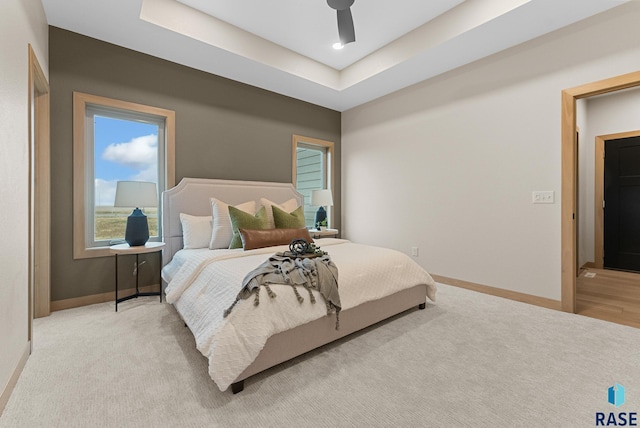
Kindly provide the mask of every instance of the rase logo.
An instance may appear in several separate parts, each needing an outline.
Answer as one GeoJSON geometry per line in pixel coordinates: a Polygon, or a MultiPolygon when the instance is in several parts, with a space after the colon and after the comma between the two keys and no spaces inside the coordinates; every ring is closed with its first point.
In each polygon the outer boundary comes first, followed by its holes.
{"type": "MultiPolygon", "coordinates": [[[[607,413],[601,412],[596,412],[596,426],[637,426],[637,412],[620,412],[616,413],[612,412],[607,413]]],[[[615,385],[608,388],[608,403],[609,403],[617,408],[621,406],[625,403],[625,388],[617,382],[615,385]]]]}
{"type": "Polygon", "coordinates": [[[616,408],[624,404],[625,398],[625,390],[623,386],[617,383],[613,386],[609,387],[608,392],[608,402],[616,407],[616,408]]]}

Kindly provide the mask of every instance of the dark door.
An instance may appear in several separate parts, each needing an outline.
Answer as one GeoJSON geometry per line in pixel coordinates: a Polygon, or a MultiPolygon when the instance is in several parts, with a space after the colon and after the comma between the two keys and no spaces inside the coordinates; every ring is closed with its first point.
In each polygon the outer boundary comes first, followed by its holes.
{"type": "Polygon", "coordinates": [[[605,200],[604,213],[604,264],[605,268],[640,272],[640,136],[620,139],[606,140],[605,147],[604,196],[605,200]]]}

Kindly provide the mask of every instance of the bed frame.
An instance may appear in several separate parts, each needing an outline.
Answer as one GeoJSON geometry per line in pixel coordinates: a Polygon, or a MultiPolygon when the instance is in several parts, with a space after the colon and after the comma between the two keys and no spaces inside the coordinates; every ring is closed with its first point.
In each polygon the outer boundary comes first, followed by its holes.
{"type": "MultiPolygon", "coordinates": [[[[331,317],[323,317],[317,320],[277,334],[268,339],[263,349],[253,363],[240,374],[231,387],[234,394],[244,390],[244,380],[253,375],[395,315],[416,307],[424,310],[426,301],[427,285],[419,285],[376,301],[368,302],[340,313],[340,329],[335,331],[335,319],[331,317]]],[[[162,199],[162,221],[163,239],[166,244],[163,254],[163,267],[183,245],[179,214],[184,213],[192,215],[211,215],[210,197],[215,197],[231,204],[238,204],[254,199],[258,206],[262,197],[278,203],[294,198],[302,205],[304,196],[297,192],[291,183],[282,183],[189,178],[183,178],[177,186],[164,192],[162,199]]]]}

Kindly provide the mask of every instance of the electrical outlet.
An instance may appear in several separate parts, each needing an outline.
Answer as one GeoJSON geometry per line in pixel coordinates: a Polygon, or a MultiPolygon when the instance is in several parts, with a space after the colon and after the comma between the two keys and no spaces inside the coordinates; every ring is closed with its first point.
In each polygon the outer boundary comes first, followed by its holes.
{"type": "Polygon", "coordinates": [[[554,191],[533,191],[532,194],[532,203],[537,204],[553,204],[554,202],[554,191]]]}
{"type": "Polygon", "coordinates": [[[411,255],[415,257],[418,257],[419,253],[419,248],[414,246],[415,247],[411,247],[411,255]]]}

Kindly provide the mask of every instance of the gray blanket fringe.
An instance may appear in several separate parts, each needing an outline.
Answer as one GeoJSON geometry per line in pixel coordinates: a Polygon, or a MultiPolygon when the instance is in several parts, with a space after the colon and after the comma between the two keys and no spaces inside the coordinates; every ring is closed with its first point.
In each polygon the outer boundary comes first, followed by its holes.
{"type": "Polygon", "coordinates": [[[247,299],[254,293],[254,306],[259,305],[260,287],[264,287],[270,298],[275,298],[276,294],[270,289],[269,284],[279,284],[288,285],[292,287],[298,301],[302,303],[304,299],[297,289],[297,286],[302,286],[307,290],[312,304],[317,303],[312,290],[318,291],[324,298],[327,308],[327,315],[336,312],[336,330],[339,329],[339,314],[341,306],[338,290],[338,270],[328,254],[313,258],[295,258],[281,253],[277,253],[245,276],[242,283],[242,288],[231,306],[224,311],[223,316],[227,317],[240,299],[247,299]]]}

